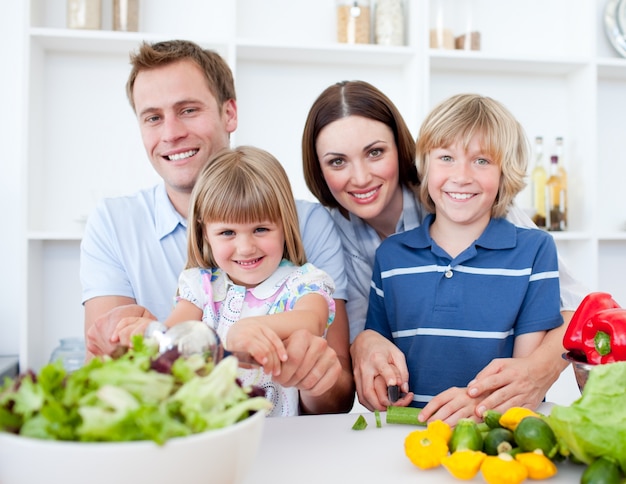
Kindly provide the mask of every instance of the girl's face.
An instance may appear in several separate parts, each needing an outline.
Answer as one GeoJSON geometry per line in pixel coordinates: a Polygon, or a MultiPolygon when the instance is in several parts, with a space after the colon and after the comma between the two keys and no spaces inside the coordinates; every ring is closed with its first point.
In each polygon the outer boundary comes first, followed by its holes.
{"type": "Polygon", "coordinates": [[[324,178],[332,194],[339,204],[349,211],[372,225],[377,221],[387,219],[396,222],[402,209],[402,194],[399,182],[398,154],[392,130],[384,123],[359,116],[349,116],[330,123],[321,130],[316,141],[316,150],[324,178]]]}
{"type": "Polygon", "coordinates": [[[254,287],[267,279],[277,268],[282,259],[285,242],[282,225],[267,221],[256,223],[249,223],[239,224],[235,223],[215,222],[205,223],[206,240],[210,244],[214,258],[218,266],[227,273],[234,283],[248,287],[254,287]]]}
{"type": "Polygon", "coordinates": [[[474,224],[486,226],[491,217],[491,210],[498,192],[501,174],[501,167],[485,153],[481,149],[481,137],[476,135],[471,139],[466,152],[461,143],[457,142],[446,148],[438,148],[430,151],[428,165],[428,191],[436,206],[436,221],[441,222],[447,221],[456,224],[470,225],[474,224]]]}

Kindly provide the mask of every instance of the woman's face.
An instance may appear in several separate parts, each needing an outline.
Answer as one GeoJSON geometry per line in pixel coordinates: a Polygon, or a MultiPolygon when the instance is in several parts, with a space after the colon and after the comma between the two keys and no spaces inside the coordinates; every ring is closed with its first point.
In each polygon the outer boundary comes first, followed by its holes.
{"type": "Polygon", "coordinates": [[[399,182],[399,169],[397,148],[392,130],[385,123],[359,116],[349,116],[330,123],[321,130],[316,141],[316,150],[323,176],[333,196],[342,207],[371,224],[386,219],[396,222],[402,209],[402,194],[399,182]]]}

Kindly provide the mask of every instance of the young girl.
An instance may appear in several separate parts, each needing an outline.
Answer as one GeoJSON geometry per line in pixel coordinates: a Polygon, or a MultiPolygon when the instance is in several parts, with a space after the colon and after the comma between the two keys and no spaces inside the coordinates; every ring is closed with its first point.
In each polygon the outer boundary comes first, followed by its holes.
{"type": "Polygon", "coordinates": [[[504,218],[515,197],[523,189],[528,157],[528,144],[521,126],[504,106],[490,98],[469,94],[452,96],[433,109],[424,121],[417,141],[417,166],[421,181],[419,193],[421,203],[431,213],[419,228],[391,236],[382,242],[376,253],[366,326],[393,341],[405,355],[409,372],[409,388],[413,406],[423,406],[437,395],[439,406],[446,407],[452,419],[474,416],[475,403],[465,388],[478,372],[496,358],[526,357],[540,345],[547,331],[561,325],[557,253],[552,236],[538,229],[517,227],[504,218]]]}
{"type": "MultiPolygon", "coordinates": [[[[298,225],[295,203],[287,175],[280,163],[269,153],[253,147],[240,147],[221,151],[203,169],[193,190],[188,225],[188,259],[186,268],[180,276],[176,305],[164,324],[169,327],[188,320],[202,320],[216,330],[224,345],[229,351],[244,351],[249,353],[264,369],[240,369],[243,384],[254,384],[265,388],[267,396],[274,404],[271,415],[298,415],[298,389],[281,387],[272,381],[272,375],[280,374],[280,364],[288,358],[282,341],[295,331],[304,328],[321,337],[334,319],[333,281],[327,274],[306,262],[298,225]]],[[[118,325],[115,332],[123,343],[128,341],[131,335],[141,333],[152,320],[148,318],[124,318],[118,325]]]]}

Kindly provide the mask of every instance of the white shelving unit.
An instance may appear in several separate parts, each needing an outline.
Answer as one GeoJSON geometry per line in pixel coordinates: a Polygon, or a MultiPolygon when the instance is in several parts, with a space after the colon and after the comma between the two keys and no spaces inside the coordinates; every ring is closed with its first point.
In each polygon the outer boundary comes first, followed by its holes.
{"type": "MultiPolygon", "coordinates": [[[[626,306],[626,213],[621,209],[620,190],[626,177],[621,119],[626,109],[626,60],[618,56],[606,39],[602,24],[603,0],[528,0],[514,4],[492,0],[472,0],[476,28],[481,34],[481,51],[433,50],[428,47],[432,3],[427,0],[405,0],[407,41],[405,46],[347,45],[335,42],[335,1],[297,2],[290,0],[179,0],[152,0],[140,2],[140,33],[111,32],[111,0],[103,0],[103,30],[87,31],[65,29],[65,0],[31,0],[13,9],[23,17],[23,69],[17,73],[24,88],[20,197],[25,228],[19,234],[18,314],[20,330],[19,365],[36,369],[46,362],[59,337],[82,335],[83,320],[78,273],[79,247],[84,221],[97,198],[131,192],[154,183],[157,179],[143,150],[136,122],[125,96],[124,87],[129,70],[128,53],[142,41],[188,38],[223,54],[235,72],[239,106],[239,125],[233,143],[258,145],[274,153],[284,163],[298,197],[313,199],[305,185],[301,169],[300,140],[306,114],[313,100],[329,84],[346,79],[364,79],[378,87],[393,98],[415,135],[422,119],[435,103],[454,93],[472,91],[491,96],[505,103],[523,124],[530,139],[542,134],[548,156],[555,136],[563,136],[569,180],[569,231],[554,234],[559,250],[573,273],[591,289],[609,291],[626,306]]],[[[553,400],[568,400],[572,397],[559,392],[553,400]]]]}

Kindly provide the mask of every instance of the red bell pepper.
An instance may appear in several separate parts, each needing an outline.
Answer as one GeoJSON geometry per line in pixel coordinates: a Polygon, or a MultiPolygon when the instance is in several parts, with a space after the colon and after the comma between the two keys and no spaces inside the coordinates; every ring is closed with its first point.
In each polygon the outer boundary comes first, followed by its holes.
{"type": "Polygon", "coordinates": [[[586,296],[576,310],[564,334],[563,343],[564,348],[571,352],[575,358],[582,359],[586,356],[586,350],[587,346],[583,338],[583,327],[595,314],[604,309],[619,308],[619,304],[614,300],[610,294],[602,292],[593,292],[586,296]]]}
{"type": "Polygon", "coordinates": [[[619,308],[603,309],[596,313],[584,326],[582,330],[582,336],[585,349],[585,354],[588,363],[595,364],[603,364],[626,360],[626,309],[619,308]]]}

